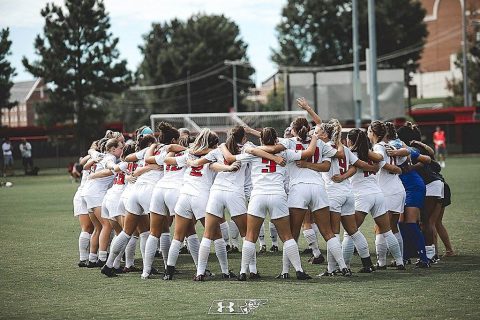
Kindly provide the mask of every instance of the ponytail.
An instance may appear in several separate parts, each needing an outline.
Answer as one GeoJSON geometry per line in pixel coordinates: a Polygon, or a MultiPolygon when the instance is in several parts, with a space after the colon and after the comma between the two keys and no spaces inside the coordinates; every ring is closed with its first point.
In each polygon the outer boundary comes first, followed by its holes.
{"type": "Polygon", "coordinates": [[[365,133],[361,130],[357,128],[350,130],[347,136],[348,139],[352,142],[351,151],[356,152],[357,152],[358,158],[363,161],[368,162],[369,161],[368,156],[368,152],[370,148],[369,144],[369,140],[365,133]]]}
{"type": "Polygon", "coordinates": [[[235,126],[235,127],[231,129],[227,138],[226,143],[225,143],[227,148],[230,152],[232,155],[236,155],[240,153],[240,149],[238,145],[239,144],[241,143],[245,136],[245,129],[241,126],[235,126]]]}

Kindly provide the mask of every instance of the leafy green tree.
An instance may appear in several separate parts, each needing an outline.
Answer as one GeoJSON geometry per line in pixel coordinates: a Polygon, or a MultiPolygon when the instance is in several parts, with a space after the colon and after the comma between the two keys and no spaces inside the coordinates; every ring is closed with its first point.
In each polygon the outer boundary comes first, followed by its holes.
{"type": "Polygon", "coordinates": [[[43,36],[38,35],[34,44],[39,60],[31,62],[24,57],[22,61],[27,70],[36,77],[42,77],[51,89],[50,96],[56,108],[41,108],[41,116],[49,117],[59,122],[73,119],[76,123],[77,140],[81,151],[85,149],[87,139],[91,139],[93,131],[88,128],[89,122],[101,122],[95,109],[99,107],[98,99],[108,99],[112,93],[120,92],[127,88],[130,82],[131,76],[126,67],[127,61],[119,59],[119,52],[117,48],[118,38],[114,38],[110,30],[110,20],[102,0],[65,0],[64,7],[49,3],[42,9],[41,14],[45,19],[45,25],[43,29],[43,36]],[[90,119],[92,112],[95,118],[90,119]]]}
{"type": "MultiPolygon", "coordinates": [[[[232,78],[232,66],[224,66],[224,60],[241,60],[247,62],[247,46],[241,38],[238,26],[232,21],[222,15],[209,15],[197,14],[184,21],[174,19],[169,22],[153,24],[149,33],[144,36],[144,43],[140,48],[144,57],[137,73],[140,85],[158,85],[185,79],[189,73],[193,80],[201,76],[201,80],[190,82],[191,102],[191,112],[228,112],[233,104],[232,84],[225,80],[219,78],[220,74],[228,78],[232,78]]],[[[144,106],[149,112],[158,113],[188,113],[188,107],[187,86],[184,82],[180,85],[145,92],[144,106]]],[[[239,111],[243,109],[241,92],[248,92],[248,87],[253,85],[249,79],[253,72],[251,68],[237,66],[238,90],[239,111]]],[[[139,105],[132,101],[132,109],[139,105]]]]}
{"type": "Polygon", "coordinates": [[[10,109],[14,104],[10,102],[10,90],[13,85],[12,77],[15,75],[15,70],[7,59],[7,56],[11,55],[10,49],[12,42],[8,39],[9,35],[9,29],[8,28],[0,30],[0,108],[6,108],[10,109]]]}

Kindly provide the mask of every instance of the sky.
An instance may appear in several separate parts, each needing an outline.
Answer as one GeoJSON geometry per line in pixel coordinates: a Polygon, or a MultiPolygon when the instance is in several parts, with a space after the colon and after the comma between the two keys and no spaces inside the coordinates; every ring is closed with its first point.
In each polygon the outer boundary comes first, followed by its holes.
{"type": "MultiPolygon", "coordinates": [[[[142,59],[138,46],[142,44],[142,36],[150,30],[152,23],[168,21],[175,17],[184,20],[196,13],[217,14],[223,14],[238,24],[240,29],[240,36],[248,45],[247,53],[250,61],[256,70],[255,80],[257,85],[270,76],[276,71],[275,65],[270,61],[271,48],[277,48],[275,26],[280,22],[282,5],[286,4],[286,0],[142,0],[105,0],[106,9],[111,19],[111,30],[115,37],[120,38],[118,47],[122,59],[128,60],[128,68],[134,72],[142,59]]],[[[36,35],[42,32],[44,21],[40,14],[40,10],[44,7],[47,2],[62,4],[63,0],[0,0],[0,28],[10,27],[10,39],[13,43],[11,49],[12,54],[8,59],[16,70],[17,75],[13,81],[32,80],[33,76],[26,72],[21,62],[23,55],[31,60],[36,58],[33,45],[36,35]]]]}

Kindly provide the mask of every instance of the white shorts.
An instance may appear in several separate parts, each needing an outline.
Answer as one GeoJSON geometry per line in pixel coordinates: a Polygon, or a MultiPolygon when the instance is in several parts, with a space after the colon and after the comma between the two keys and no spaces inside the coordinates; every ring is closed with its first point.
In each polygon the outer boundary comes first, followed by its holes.
{"type": "Polygon", "coordinates": [[[177,202],[180,195],[180,190],[173,188],[168,188],[155,187],[152,194],[149,211],[166,216],[169,215],[174,215],[175,211],[175,206],[177,202]]]}
{"type": "Polygon", "coordinates": [[[399,214],[404,212],[405,203],[406,199],[406,192],[401,192],[396,194],[390,195],[384,195],[385,201],[385,207],[386,211],[390,211],[394,214],[399,214]]]}
{"type": "Polygon", "coordinates": [[[442,199],[444,198],[444,183],[440,180],[436,180],[426,185],[426,196],[429,197],[436,197],[442,199]]]}
{"type": "Polygon", "coordinates": [[[224,211],[226,207],[232,217],[247,213],[246,199],[244,195],[236,192],[222,191],[218,190],[214,190],[210,192],[210,193],[206,208],[206,212],[216,216],[220,218],[224,218],[224,211]]]}
{"type": "Polygon", "coordinates": [[[85,215],[83,214],[88,214],[88,211],[86,202],[80,194],[80,191],[77,191],[73,199],[73,210],[74,216],[85,215]]]}
{"type": "Polygon", "coordinates": [[[355,214],[355,199],[353,193],[341,193],[333,192],[328,194],[330,211],[341,214],[341,216],[347,216],[355,214]]]}
{"type": "Polygon", "coordinates": [[[118,194],[107,194],[102,204],[102,215],[101,213],[102,218],[115,220],[115,218],[124,214],[124,208],[123,203],[120,199],[120,195],[118,194]]]}
{"type": "Polygon", "coordinates": [[[94,209],[92,208],[101,207],[102,205],[103,199],[105,195],[105,193],[98,195],[91,196],[93,195],[86,195],[82,197],[86,203],[88,211],[90,212],[94,209]]]}
{"type": "Polygon", "coordinates": [[[324,186],[317,184],[296,184],[289,189],[287,204],[289,208],[310,209],[311,212],[324,208],[329,206],[329,199],[324,186]]]}
{"type": "Polygon", "coordinates": [[[383,193],[374,193],[376,194],[358,195],[355,196],[355,210],[360,211],[366,213],[371,213],[372,217],[376,218],[386,213],[385,204],[385,199],[383,193]]]}
{"type": "Polygon", "coordinates": [[[148,184],[142,183],[144,184],[135,184],[129,195],[128,200],[125,205],[125,210],[133,214],[140,215],[145,215],[149,213],[150,202],[154,188],[154,184],[148,184]]]}
{"type": "Polygon", "coordinates": [[[180,216],[189,219],[193,219],[194,216],[197,221],[205,217],[206,207],[208,200],[208,193],[201,193],[203,194],[196,195],[180,194],[180,195],[173,211],[180,216]]]}
{"type": "Polygon", "coordinates": [[[282,218],[289,215],[289,212],[287,204],[287,198],[286,194],[280,195],[267,195],[257,194],[251,196],[247,211],[248,214],[265,219],[268,210],[271,220],[282,218]]]}

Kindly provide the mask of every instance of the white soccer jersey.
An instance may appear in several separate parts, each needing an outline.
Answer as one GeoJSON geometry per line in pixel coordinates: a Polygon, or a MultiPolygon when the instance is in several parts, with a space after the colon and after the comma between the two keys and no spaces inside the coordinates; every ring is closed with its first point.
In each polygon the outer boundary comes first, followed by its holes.
{"type": "MultiPolygon", "coordinates": [[[[180,166],[177,161],[177,165],[164,165],[164,175],[162,179],[158,183],[162,188],[171,189],[181,189],[183,183],[183,179],[186,168],[186,166],[180,166]]],[[[184,151],[179,153],[175,154],[176,159],[177,158],[184,155],[184,151]]],[[[163,161],[159,155],[155,157],[157,165],[159,161],[163,161]]]]}
{"type": "MultiPolygon", "coordinates": [[[[250,162],[252,166],[251,169],[251,176],[253,187],[251,194],[252,197],[257,194],[264,195],[268,194],[270,195],[274,194],[285,195],[284,182],[287,169],[278,165],[273,161],[258,157],[244,153],[236,156],[236,159],[241,161],[250,162]]],[[[301,159],[301,152],[298,152],[288,149],[276,155],[285,158],[286,162],[289,163],[301,159]]]]}
{"type": "MultiPolygon", "coordinates": [[[[353,153],[344,145],[344,152],[345,156],[340,159],[336,158],[332,158],[330,170],[327,172],[322,172],[322,176],[324,179],[326,188],[329,193],[338,192],[339,194],[351,191],[351,185],[350,180],[347,179],[339,183],[334,182],[331,178],[335,175],[340,175],[345,173],[354,163],[358,161],[358,157],[353,153]]],[[[328,142],[332,147],[336,145],[332,142],[328,142]]]]}
{"type": "MultiPolygon", "coordinates": [[[[247,178],[246,176],[248,168],[248,162],[243,162],[245,163],[241,163],[241,167],[235,172],[219,172],[216,176],[213,184],[211,190],[227,191],[234,192],[241,194],[245,194],[245,183],[247,178]]],[[[216,150],[212,151],[212,155],[216,158],[216,162],[221,163],[228,164],[225,160],[221,151],[218,147],[216,150]]]]}
{"type": "Polygon", "coordinates": [[[373,145],[373,150],[383,156],[383,161],[380,162],[380,166],[381,168],[377,175],[376,174],[378,184],[385,195],[391,195],[406,191],[405,190],[403,184],[400,179],[398,175],[390,172],[384,169],[384,165],[388,163],[390,164],[397,165],[397,157],[390,157],[387,153],[385,147],[388,143],[382,142],[373,145]]]}
{"type": "MultiPolygon", "coordinates": [[[[82,191],[82,196],[87,195],[92,196],[96,196],[106,192],[112,183],[114,178],[114,174],[109,176],[100,178],[92,179],[87,180],[84,187],[82,191]]],[[[90,169],[90,174],[101,171],[101,170],[106,169],[106,163],[111,162],[116,163],[116,157],[110,154],[106,154],[100,162],[92,165],[90,169]]]]}
{"type": "MultiPolygon", "coordinates": [[[[128,162],[126,171],[126,175],[130,175],[135,171],[138,166],[138,163],[134,162],[128,162]]],[[[122,198],[127,199],[128,199],[129,194],[132,189],[134,185],[134,184],[126,182],[126,187],[125,187],[122,193],[122,198]]]]}
{"type": "MultiPolygon", "coordinates": [[[[201,192],[209,192],[214,180],[215,176],[215,172],[210,169],[210,164],[204,164],[206,165],[191,167],[191,166],[186,169],[184,174],[183,185],[181,189],[181,193],[196,196],[201,192]]],[[[194,155],[187,151],[186,151],[184,155],[175,158],[177,163],[177,166],[184,167],[187,165],[187,159],[197,159],[201,157],[194,155]]],[[[212,162],[216,162],[216,158],[213,156],[212,152],[211,152],[204,156],[207,159],[212,162]]]]}
{"type": "MultiPolygon", "coordinates": [[[[306,183],[307,184],[322,184],[324,183],[320,172],[306,168],[301,168],[297,167],[295,163],[293,162],[287,165],[289,181],[289,189],[291,189],[294,185],[306,183]]],[[[306,160],[315,163],[321,163],[326,160],[331,160],[331,157],[335,156],[337,151],[331,145],[327,144],[320,140],[317,140],[317,145],[314,154],[311,159],[306,160]]],[[[285,140],[289,140],[288,149],[293,150],[300,151],[305,150],[309,147],[309,142],[305,143],[300,142],[296,138],[287,139],[285,140]]],[[[285,145],[284,143],[281,144],[285,145]]]]}
{"type": "MultiPolygon", "coordinates": [[[[379,186],[377,182],[376,175],[374,172],[364,171],[358,167],[356,172],[350,179],[355,196],[379,193],[383,193],[379,186]]],[[[357,152],[351,152],[356,156],[357,156],[357,152]]],[[[370,159],[367,163],[371,163],[370,159]]]]}
{"type": "Polygon", "coordinates": [[[126,186],[125,175],[128,171],[128,169],[129,163],[123,161],[118,164],[118,165],[121,171],[116,173],[114,177],[113,184],[111,188],[112,192],[123,192],[126,186]]]}
{"type": "MultiPolygon", "coordinates": [[[[397,150],[402,148],[402,144],[401,140],[397,139],[393,140],[390,140],[388,144],[391,147],[397,150]]],[[[404,156],[399,156],[401,157],[396,157],[396,165],[400,166],[401,165],[406,161],[408,160],[408,157],[404,156]]]]}
{"type": "MultiPolygon", "coordinates": [[[[163,176],[163,168],[162,168],[158,170],[156,169],[148,171],[139,176],[136,182],[136,184],[156,184],[163,176]]],[[[148,166],[144,159],[146,151],[149,148],[146,148],[141,151],[136,153],[138,159],[140,159],[139,156],[143,157],[139,160],[142,162],[142,166],[148,166]]],[[[154,155],[164,159],[166,158],[165,146],[160,147],[162,148],[156,150],[154,154],[154,155]]],[[[163,166],[163,159],[161,162],[163,166]]]]}

